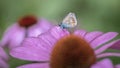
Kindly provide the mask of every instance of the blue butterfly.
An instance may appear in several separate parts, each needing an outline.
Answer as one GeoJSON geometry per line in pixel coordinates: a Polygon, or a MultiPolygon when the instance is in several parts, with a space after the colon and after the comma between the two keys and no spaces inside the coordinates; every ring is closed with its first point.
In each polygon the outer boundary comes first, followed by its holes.
{"type": "Polygon", "coordinates": [[[77,22],[76,17],[74,13],[70,13],[63,19],[62,23],[59,24],[60,27],[64,29],[65,28],[72,28],[76,26],[77,24],[77,22]]]}

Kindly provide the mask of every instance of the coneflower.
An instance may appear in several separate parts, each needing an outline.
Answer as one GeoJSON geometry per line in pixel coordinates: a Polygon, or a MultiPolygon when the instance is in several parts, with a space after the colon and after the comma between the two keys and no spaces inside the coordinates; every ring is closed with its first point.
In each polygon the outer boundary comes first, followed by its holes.
{"type": "Polygon", "coordinates": [[[9,46],[7,47],[11,48],[21,45],[21,41],[22,42],[24,38],[29,37],[36,37],[40,34],[47,31],[47,30],[51,28],[52,24],[47,21],[48,20],[43,19],[39,19],[36,17],[32,15],[28,15],[26,16],[25,16],[21,18],[15,23],[12,25],[8,27],[3,36],[1,42],[1,46],[9,46]]]}
{"type": "Polygon", "coordinates": [[[36,63],[24,65],[17,68],[93,68],[98,67],[100,68],[100,65],[104,66],[102,67],[107,67],[111,66],[116,67],[114,68],[120,67],[118,64],[117,67],[113,66],[111,61],[108,58],[107,60],[105,59],[101,61],[98,61],[99,58],[107,57],[111,56],[115,56],[120,57],[120,53],[103,52],[106,50],[110,48],[116,44],[116,43],[120,42],[120,40],[116,40],[112,42],[106,43],[107,42],[111,40],[115,37],[116,37],[118,33],[114,32],[108,32],[104,34],[102,33],[104,32],[96,31],[91,32],[87,32],[84,30],[77,30],[72,33],[71,33],[66,29],[72,28],[76,26],[75,16],[75,15],[71,13],[69,14],[68,14],[67,18],[63,19],[66,21],[64,22],[62,22],[60,26],[55,26],[48,31],[39,35],[38,37],[30,37],[25,39],[20,47],[19,47],[12,49],[10,53],[11,55],[12,56],[19,59],[31,61],[36,61],[36,63]],[[103,65],[100,63],[104,63],[103,65]],[[75,20],[73,20],[70,19],[74,19],[75,20]],[[73,18],[68,18],[71,17],[73,18]]]}

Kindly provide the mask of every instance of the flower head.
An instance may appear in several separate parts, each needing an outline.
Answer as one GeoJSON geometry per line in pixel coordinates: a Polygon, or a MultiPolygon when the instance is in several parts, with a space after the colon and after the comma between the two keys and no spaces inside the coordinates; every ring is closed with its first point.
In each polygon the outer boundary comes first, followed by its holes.
{"type": "Polygon", "coordinates": [[[65,37],[64,37],[59,40],[58,41],[55,45],[51,53],[50,64],[50,68],[88,68],[92,65],[90,64],[94,64],[96,61],[96,57],[94,53],[94,51],[90,46],[85,40],[74,35],[70,35],[65,37]]]}
{"type": "Polygon", "coordinates": [[[33,25],[37,23],[37,18],[33,16],[25,16],[24,18],[20,19],[18,23],[19,23],[20,26],[24,27],[28,27],[33,25]]]}
{"type": "Polygon", "coordinates": [[[26,16],[22,18],[16,23],[11,26],[6,30],[2,39],[1,44],[2,46],[6,46],[6,45],[10,48],[12,48],[20,45],[24,38],[29,37],[36,37],[40,34],[44,32],[45,32],[52,27],[52,23],[51,25],[47,20],[43,19],[36,19],[38,18],[31,15],[27,15],[29,16],[26,16]]]}
{"type": "MultiPolygon", "coordinates": [[[[70,32],[65,29],[61,28],[61,26],[56,26],[52,28],[47,32],[41,34],[37,37],[32,37],[26,38],[23,42],[22,46],[12,49],[10,54],[14,57],[17,58],[24,60],[35,61],[38,63],[35,63],[19,67],[17,68],[29,68],[27,67],[36,68],[56,68],[63,67],[61,68],[74,67],[79,68],[80,66],[83,68],[87,68],[91,67],[95,68],[94,67],[93,65],[97,63],[97,59],[110,56],[116,56],[120,57],[120,53],[103,52],[107,49],[112,47],[110,46],[114,46],[116,43],[120,42],[120,40],[117,40],[112,42],[106,43],[107,42],[111,40],[116,37],[118,33],[114,32],[109,32],[104,34],[103,32],[98,31],[88,32],[84,30],[79,30],[73,31],[75,32],[71,34],[70,32]],[[40,63],[43,62],[45,63],[40,63]]],[[[98,67],[100,66],[98,65],[97,65],[98,67]]],[[[106,61],[108,61],[107,59],[106,61]]]]}

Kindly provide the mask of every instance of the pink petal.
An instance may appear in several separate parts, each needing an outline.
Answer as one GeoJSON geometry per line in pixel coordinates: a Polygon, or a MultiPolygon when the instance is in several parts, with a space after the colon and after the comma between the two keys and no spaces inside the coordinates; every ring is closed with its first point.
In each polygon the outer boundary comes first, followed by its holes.
{"type": "Polygon", "coordinates": [[[41,36],[41,38],[37,38],[37,37],[29,37],[24,39],[23,43],[22,44],[21,46],[26,47],[26,48],[32,47],[41,51],[41,52],[42,50],[46,52],[47,55],[49,53],[51,52],[50,49],[51,49],[51,45],[49,45],[49,42],[53,42],[54,43],[54,41],[53,40],[55,40],[55,39],[53,39],[53,36],[51,40],[48,34],[48,36],[44,34],[43,34],[43,36],[41,36]],[[47,39],[50,39],[50,41],[48,41],[47,39]],[[44,40],[44,39],[46,39],[44,40]],[[45,35],[45,36],[44,36],[45,35]],[[47,40],[47,41],[46,40],[47,40]],[[47,43],[48,42],[48,43],[47,43]]]}
{"type": "Polygon", "coordinates": [[[107,49],[111,47],[111,46],[118,45],[119,42],[120,44],[120,39],[118,40],[116,40],[112,42],[105,45],[104,45],[96,50],[95,51],[96,55],[101,53],[105,51],[107,49]]]}
{"type": "Polygon", "coordinates": [[[18,68],[50,68],[48,63],[36,63],[32,64],[28,64],[17,67],[18,68]]]}
{"type": "Polygon", "coordinates": [[[61,37],[69,34],[69,32],[67,30],[63,29],[62,29],[59,27],[56,26],[54,27],[50,30],[50,33],[47,32],[40,35],[39,38],[29,38],[28,40],[24,40],[23,44],[21,45],[24,47],[19,47],[12,50],[11,53],[12,56],[17,58],[26,60],[35,61],[49,61],[49,58],[51,50],[55,42],[56,41],[58,40],[55,40],[61,38],[61,37]]]}
{"type": "Polygon", "coordinates": [[[7,45],[11,48],[14,47],[19,46],[23,39],[24,39],[25,35],[25,29],[21,27],[17,24],[13,24],[15,25],[10,26],[6,31],[4,34],[3,39],[2,37],[1,44],[3,46],[7,45]]]}
{"type": "Polygon", "coordinates": [[[120,53],[114,53],[108,52],[110,53],[104,53],[97,55],[97,58],[101,58],[113,56],[120,57],[120,53]]]}
{"type": "Polygon", "coordinates": [[[0,58],[3,58],[4,60],[8,60],[8,56],[5,52],[1,46],[0,48],[0,58]]]}
{"type": "Polygon", "coordinates": [[[85,36],[87,32],[84,30],[76,30],[74,33],[74,34],[84,38],[84,36],[85,36]]]}
{"type": "Polygon", "coordinates": [[[51,49],[50,46],[49,46],[41,39],[33,37],[29,38],[26,38],[23,42],[21,46],[22,47],[19,47],[15,49],[14,48],[11,52],[11,55],[17,58],[23,59],[26,60],[30,60],[33,61],[31,60],[40,61],[44,61],[48,60],[49,55],[51,51],[49,50],[51,49]],[[26,54],[23,58],[22,55],[25,53],[26,54]],[[36,55],[31,55],[34,54],[36,55]],[[17,55],[18,54],[20,55],[17,55]]]}
{"type": "Polygon", "coordinates": [[[103,33],[99,31],[95,31],[93,32],[88,33],[85,35],[85,39],[89,42],[90,42],[96,38],[97,37],[103,34],[103,33]]]}
{"type": "Polygon", "coordinates": [[[109,32],[105,34],[104,34],[101,36],[100,36],[91,42],[91,44],[92,48],[96,48],[101,45],[109,41],[118,35],[118,33],[114,32],[109,32]]]}
{"type": "Polygon", "coordinates": [[[38,23],[28,28],[28,37],[36,37],[42,33],[43,33],[49,30],[52,26],[52,24],[46,20],[44,19],[38,19],[38,23]]]}
{"type": "Polygon", "coordinates": [[[119,64],[114,67],[116,68],[120,68],[120,64],[119,64]]]}
{"type": "Polygon", "coordinates": [[[50,57],[49,52],[48,54],[45,48],[41,46],[41,48],[37,48],[33,45],[34,46],[24,47],[18,47],[11,50],[10,55],[16,58],[23,59],[23,60],[36,61],[49,61],[49,55],[50,57]]]}
{"type": "Polygon", "coordinates": [[[9,68],[8,64],[2,59],[0,57],[0,68],[9,68]]]}
{"type": "Polygon", "coordinates": [[[56,26],[52,28],[49,33],[50,34],[56,39],[58,40],[60,38],[64,36],[69,35],[69,32],[65,29],[60,28],[62,27],[56,26]]]}
{"type": "MultiPolygon", "coordinates": [[[[44,43],[46,47],[46,48],[51,49],[53,47],[57,40],[55,37],[50,34],[50,32],[45,32],[47,33],[42,33],[44,34],[39,35],[39,39],[40,39],[42,43],[40,44],[44,43]]],[[[49,50],[48,50],[49,52],[51,51],[49,50]]]]}
{"type": "Polygon", "coordinates": [[[115,41],[117,42],[115,43],[110,47],[108,48],[120,50],[120,39],[119,39],[115,41]]]}
{"type": "Polygon", "coordinates": [[[100,61],[93,65],[91,68],[114,68],[112,62],[108,59],[104,59],[100,61]]]}

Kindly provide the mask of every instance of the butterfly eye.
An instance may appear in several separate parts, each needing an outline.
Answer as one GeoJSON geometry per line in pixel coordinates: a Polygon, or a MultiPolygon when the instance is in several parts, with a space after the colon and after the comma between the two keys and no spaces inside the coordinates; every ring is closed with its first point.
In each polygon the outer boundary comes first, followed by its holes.
{"type": "Polygon", "coordinates": [[[74,13],[69,13],[63,20],[61,24],[59,25],[63,28],[72,28],[76,26],[77,24],[77,22],[76,17],[74,13]]]}

